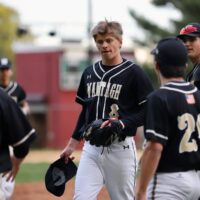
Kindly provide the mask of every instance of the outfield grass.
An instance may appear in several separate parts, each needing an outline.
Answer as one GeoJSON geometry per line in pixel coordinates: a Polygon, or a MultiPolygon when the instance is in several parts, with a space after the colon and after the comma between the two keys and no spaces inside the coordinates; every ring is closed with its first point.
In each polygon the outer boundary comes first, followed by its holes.
{"type": "Polygon", "coordinates": [[[45,174],[49,166],[49,163],[23,163],[20,168],[20,170],[18,174],[17,175],[16,179],[16,183],[22,183],[37,182],[42,181],[44,180],[45,174]]]}
{"type": "MultiPolygon", "coordinates": [[[[16,183],[24,183],[39,182],[44,181],[45,175],[48,168],[50,164],[51,163],[44,162],[40,162],[42,163],[24,163],[21,165],[19,173],[17,175],[16,180],[15,178],[16,183]]],[[[75,162],[76,165],[79,165],[77,164],[79,163],[75,162]]]]}

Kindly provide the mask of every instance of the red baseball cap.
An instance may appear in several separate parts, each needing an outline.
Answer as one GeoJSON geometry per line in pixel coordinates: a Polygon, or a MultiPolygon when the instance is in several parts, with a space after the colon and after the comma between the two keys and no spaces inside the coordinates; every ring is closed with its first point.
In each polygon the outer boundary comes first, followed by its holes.
{"type": "Polygon", "coordinates": [[[179,35],[177,37],[181,39],[182,39],[186,36],[192,37],[196,37],[200,36],[200,23],[198,23],[194,22],[196,23],[191,23],[187,25],[181,29],[179,35]]]}

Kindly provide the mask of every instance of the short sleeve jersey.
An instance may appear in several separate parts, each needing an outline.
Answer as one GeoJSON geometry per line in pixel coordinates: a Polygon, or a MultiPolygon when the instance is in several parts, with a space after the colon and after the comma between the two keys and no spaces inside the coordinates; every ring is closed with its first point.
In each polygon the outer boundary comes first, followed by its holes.
{"type": "Polygon", "coordinates": [[[20,104],[20,102],[26,99],[26,94],[24,90],[17,82],[13,81],[11,81],[9,85],[5,88],[3,88],[5,92],[15,100],[16,103],[17,101],[17,104],[20,104]]]}
{"type": "Polygon", "coordinates": [[[32,127],[28,121],[26,117],[22,112],[17,104],[1,89],[0,90],[0,153],[0,173],[10,169],[11,168],[11,164],[8,146],[9,145],[15,148],[25,145],[27,145],[27,140],[28,142],[30,138],[35,135],[35,131],[32,127]]]}
{"type": "MultiPolygon", "coordinates": [[[[76,101],[86,107],[86,125],[97,119],[102,119],[112,117],[116,117],[122,120],[125,125],[131,124],[131,115],[138,112],[141,106],[146,100],[147,95],[153,90],[153,88],[150,81],[142,69],[137,65],[130,61],[124,59],[122,63],[113,67],[108,66],[105,68],[100,61],[96,63],[92,66],[87,67],[82,75],[80,83],[77,94],[76,101]]],[[[136,128],[132,128],[131,132],[136,132],[136,128]]],[[[127,133],[127,135],[133,135],[133,133],[127,133]]]]}
{"type": "Polygon", "coordinates": [[[145,124],[144,128],[145,132],[145,139],[150,140],[157,141],[163,145],[163,150],[159,164],[156,172],[172,172],[185,171],[195,169],[200,169],[200,100],[200,92],[191,84],[187,82],[169,82],[164,85],[158,90],[149,95],[146,106],[145,120],[145,124]]]}

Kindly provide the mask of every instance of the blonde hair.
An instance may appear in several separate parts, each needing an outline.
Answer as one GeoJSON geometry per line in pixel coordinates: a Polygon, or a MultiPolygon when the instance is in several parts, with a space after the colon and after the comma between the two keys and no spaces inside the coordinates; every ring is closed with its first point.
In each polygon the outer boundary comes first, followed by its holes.
{"type": "Polygon", "coordinates": [[[94,39],[95,41],[98,34],[99,35],[103,35],[110,34],[117,38],[121,40],[122,38],[123,32],[121,24],[115,21],[110,21],[104,20],[106,21],[101,21],[93,28],[91,32],[94,39]]]}

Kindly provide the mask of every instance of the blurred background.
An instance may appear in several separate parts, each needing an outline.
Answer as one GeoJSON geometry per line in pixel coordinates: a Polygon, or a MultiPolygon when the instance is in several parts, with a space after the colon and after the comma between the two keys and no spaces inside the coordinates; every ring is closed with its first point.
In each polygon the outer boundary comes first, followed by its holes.
{"type": "MultiPolygon", "coordinates": [[[[180,1],[174,0],[169,1],[165,0],[125,0],[121,1],[117,0],[72,0],[74,1],[60,0],[0,0],[0,57],[8,57],[13,61],[15,74],[13,78],[23,86],[27,93],[27,99],[31,108],[31,112],[29,118],[33,126],[38,131],[38,137],[34,145],[37,148],[52,148],[56,149],[63,148],[73,132],[80,108],[74,101],[81,73],[89,64],[99,59],[98,53],[90,36],[90,31],[94,24],[101,20],[116,20],[122,23],[124,31],[124,44],[122,50],[123,56],[140,64],[148,74],[156,88],[158,84],[153,68],[152,59],[149,52],[161,37],[168,36],[177,35],[181,27],[191,22],[197,22],[200,18],[200,0],[184,0],[180,1]]],[[[137,144],[140,145],[142,138],[142,134],[138,134],[136,137],[137,144]]]]}

